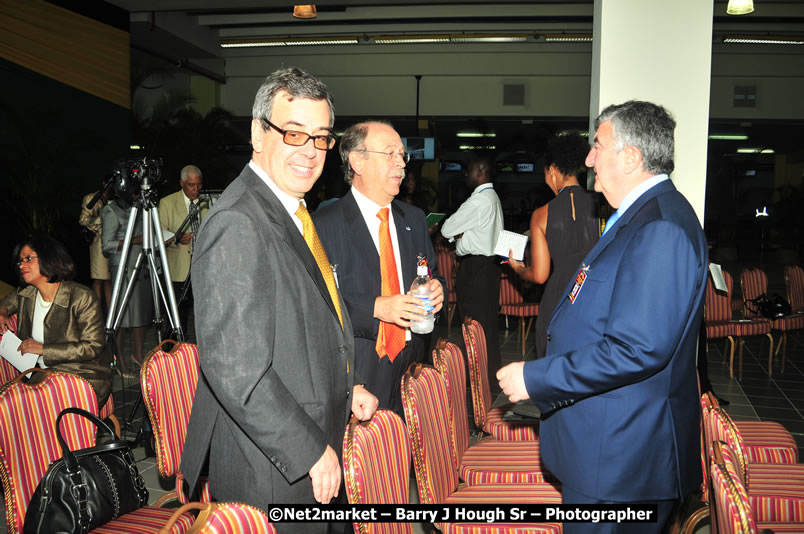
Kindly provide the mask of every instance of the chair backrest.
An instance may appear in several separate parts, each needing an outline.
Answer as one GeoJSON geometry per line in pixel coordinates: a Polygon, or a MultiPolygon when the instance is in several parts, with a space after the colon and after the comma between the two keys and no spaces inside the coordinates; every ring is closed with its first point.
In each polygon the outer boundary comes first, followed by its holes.
{"type": "Polygon", "coordinates": [[[712,482],[713,503],[715,510],[713,515],[716,520],[717,532],[724,534],[754,534],[758,531],[754,520],[750,502],[745,486],[740,482],[734,461],[726,444],[721,442],[714,442],[714,452],[710,467],[712,482]]]}
{"type": "Polygon", "coordinates": [[[712,440],[709,446],[713,447],[716,442],[721,441],[727,444],[732,452],[738,469],[737,471],[740,481],[744,486],[748,486],[748,463],[747,454],[744,448],[743,439],[738,429],[726,412],[718,406],[713,408],[709,411],[711,424],[712,440]]]}
{"type": "Polygon", "coordinates": [[[463,455],[469,446],[470,437],[468,423],[468,415],[466,401],[466,386],[465,367],[462,352],[458,346],[441,338],[437,343],[433,354],[434,366],[444,377],[450,403],[454,450],[459,466],[462,460],[463,455]]]}
{"type": "Polygon", "coordinates": [[[733,280],[731,276],[727,271],[723,270],[723,275],[725,279],[728,291],[725,295],[715,290],[711,276],[707,276],[707,283],[705,301],[705,322],[715,322],[730,321],[732,314],[730,303],[730,297],[732,293],[733,284],[733,280]]]}
{"type": "MultiPolygon", "coordinates": [[[[96,395],[89,382],[79,376],[67,373],[47,372],[40,383],[32,385],[21,382],[18,376],[0,392],[0,479],[3,483],[8,531],[12,533],[21,532],[28,504],[36,488],[51,462],[62,457],[62,451],[58,442],[55,426],[56,418],[63,409],[70,407],[78,407],[97,415],[98,411],[96,395]]],[[[75,450],[95,446],[96,428],[92,422],[80,416],[69,414],[62,419],[61,426],[62,434],[71,450],[75,450]]]]}
{"type": "Polygon", "coordinates": [[[475,424],[480,428],[485,424],[487,413],[492,403],[490,385],[488,381],[488,359],[485,333],[482,326],[476,321],[467,316],[462,327],[463,335],[467,352],[467,359],[469,363],[469,374],[472,394],[475,424]]]}
{"type": "Polygon", "coordinates": [[[768,279],[766,274],[760,269],[754,267],[749,269],[744,269],[741,273],[740,279],[744,303],[743,313],[748,318],[763,318],[759,311],[755,306],[750,305],[747,301],[754,299],[767,292],[768,279]]]}
{"type": "MultiPolygon", "coordinates": [[[[20,374],[19,371],[4,358],[0,357],[0,386],[4,385],[20,374]]],[[[12,324],[10,330],[16,334],[17,326],[17,314],[14,314],[8,318],[12,324]]],[[[0,333],[0,339],[2,339],[2,335],[0,333]]]]}
{"type": "Polygon", "coordinates": [[[437,263],[439,272],[444,276],[448,292],[448,303],[457,302],[457,294],[455,289],[457,274],[457,257],[454,249],[446,248],[440,248],[436,250],[437,263]]]}
{"type": "Polygon", "coordinates": [[[511,276],[517,276],[505,273],[501,276],[500,283],[499,306],[521,304],[525,302],[525,300],[520,289],[520,285],[511,279],[511,276]]]}
{"type": "Polygon", "coordinates": [[[416,364],[404,374],[402,381],[402,398],[421,504],[441,504],[458,486],[457,460],[454,456],[453,443],[450,427],[446,386],[442,377],[436,369],[416,364]]]}
{"type": "Polygon", "coordinates": [[[233,502],[204,502],[206,503],[192,502],[184,505],[177,509],[165,525],[159,530],[159,534],[171,534],[176,521],[184,514],[190,510],[201,510],[186,534],[276,534],[276,529],[271,523],[265,512],[251,505],[233,502]]]}
{"type": "Polygon", "coordinates": [[[161,476],[170,477],[178,473],[193,401],[198,380],[199,364],[198,350],[196,345],[188,343],[177,343],[169,353],[162,350],[165,341],[149,353],[143,364],[141,375],[141,384],[143,399],[153,426],[158,469],[161,476]]]}
{"type": "Polygon", "coordinates": [[[784,270],[786,288],[788,301],[791,305],[791,309],[793,313],[804,312],[804,271],[801,267],[797,266],[786,266],[784,270]]]}
{"type": "MultiPolygon", "coordinates": [[[[343,455],[344,482],[350,504],[408,504],[409,499],[410,448],[405,426],[399,416],[392,411],[378,410],[369,422],[349,421],[344,438],[343,455]]],[[[386,534],[405,533],[412,534],[412,527],[410,523],[363,523],[354,522],[355,531],[359,534],[386,534]]]]}

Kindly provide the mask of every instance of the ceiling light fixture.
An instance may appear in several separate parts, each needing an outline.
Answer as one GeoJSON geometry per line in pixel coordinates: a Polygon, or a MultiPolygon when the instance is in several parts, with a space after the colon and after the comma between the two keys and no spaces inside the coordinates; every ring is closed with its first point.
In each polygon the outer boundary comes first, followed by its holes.
{"type": "Polygon", "coordinates": [[[594,37],[590,34],[547,34],[544,38],[545,42],[592,42],[594,37]]]}
{"type": "Polygon", "coordinates": [[[723,38],[723,43],[738,44],[753,44],[776,45],[804,45],[804,38],[800,37],[784,36],[780,36],[776,37],[772,36],[732,36],[723,38]]]}
{"type": "Polygon", "coordinates": [[[294,5],[293,12],[293,17],[303,19],[313,19],[317,17],[317,12],[315,4],[307,4],[305,5],[294,5]]]}
{"type": "Polygon", "coordinates": [[[744,134],[712,134],[708,136],[708,140],[720,140],[739,141],[743,141],[748,140],[748,136],[744,134]]]}
{"type": "Polygon", "coordinates": [[[761,148],[738,148],[736,152],[739,154],[773,154],[776,152],[770,148],[759,149],[761,148]]]}
{"type": "Polygon", "coordinates": [[[314,38],[276,39],[227,40],[221,40],[221,48],[239,48],[262,47],[304,46],[319,45],[339,45],[358,44],[358,37],[344,37],[340,38],[332,37],[316,37],[314,38]]]}
{"type": "Polygon", "coordinates": [[[753,0],[729,0],[726,12],[730,15],[742,15],[751,13],[754,11],[753,0]]]}
{"type": "Polygon", "coordinates": [[[463,138],[471,138],[492,137],[490,138],[496,137],[496,133],[492,132],[485,133],[477,132],[461,131],[456,133],[456,137],[463,138]]]}
{"type": "Polygon", "coordinates": [[[387,36],[376,36],[373,41],[378,44],[404,44],[439,43],[450,42],[450,37],[447,35],[407,35],[387,36]]]}

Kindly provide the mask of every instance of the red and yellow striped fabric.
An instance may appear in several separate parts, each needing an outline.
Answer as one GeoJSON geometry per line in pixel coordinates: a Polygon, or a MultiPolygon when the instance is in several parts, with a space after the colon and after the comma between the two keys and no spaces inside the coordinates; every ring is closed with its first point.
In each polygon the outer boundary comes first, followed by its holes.
{"type": "Polygon", "coordinates": [[[447,289],[447,299],[446,304],[448,336],[450,336],[452,320],[457,306],[457,293],[455,289],[457,274],[457,256],[454,248],[436,248],[437,263],[439,271],[445,278],[447,289]]]}
{"type": "MultiPolygon", "coordinates": [[[[409,499],[410,448],[405,427],[398,415],[390,411],[378,410],[369,422],[363,423],[352,421],[348,424],[344,438],[343,455],[344,481],[349,502],[353,504],[407,504],[409,499]]],[[[359,534],[412,534],[412,525],[408,523],[362,523],[354,522],[354,529],[359,534]]]]}
{"type": "MultiPolygon", "coordinates": [[[[18,375],[19,371],[4,358],[0,357],[0,386],[4,385],[18,375]]],[[[15,314],[9,317],[11,324],[10,330],[16,334],[17,319],[17,315],[15,314]]],[[[0,339],[2,339],[2,335],[0,333],[0,339]]]]}
{"type": "Polygon", "coordinates": [[[741,437],[749,463],[761,463],[794,464],[798,463],[799,459],[797,444],[791,433],[780,424],[772,421],[756,421],[732,420],[741,437]]]}
{"type": "Polygon", "coordinates": [[[784,275],[788,301],[791,305],[791,309],[792,313],[804,313],[804,270],[799,266],[786,266],[784,269],[784,275]]]}
{"type": "MultiPolygon", "coordinates": [[[[732,315],[732,311],[730,307],[729,301],[732,290],[733,281],[730,275],[724,271],[724,276],[728,290],[727,294],[723,295],[715,290],[711,277],[707,277],[707,283],[705,299],[705,313],[704,320],[708,339],[726,338],[730,336],[736,335],[734,323],[730,322],[732,315]]],[[[732,354],[734,341],[731,338],[732,350],[732,354]]]]}
{"type": "Polygon", "coordinates": [[[734,460],[717,441],[713,446],[718,453],[714,454],[710,469],[711,473],[718,531],[723,534],[756,534],[757,529],[747,494],[738,474],[738,468],[734,465],[734,460]]]}
{"type": "MultiPolygon", "coordinates": [[[[199,530],[195,531],[199,534],[275,534],[276,530],[262,510],[250,505],[239,503],[216,503],[199,530]]],[[[202,519],[201,514],[198,519],[202,519]]]]}
{"type": "Polygon", "coordinates": [[[434,364],[444,378],[448,394],[455,451],[459,464],[459,477],[469,486],[483,484],[543,482],[546,477],[555,478],[543,469],[538,441],[499,441],[492,437],[482,440],[469,448],[468,414],[466,408],[466,396],[465,369],[460,348],[454,344],[440,339],[433,354],[434,364]]]}
{"type": "MultiPolygon", "coordinates": [[[[55,372],[48,374],[40,383],[33,385],[17,382],[10,384],[0,392],[0,474],[2,478],[5,497],[6,518],[9,532],[21,532],[28,504],[33,493],[51,462],[62,457],[62,452],[55,434],[55,420],[59,413],[67,407],[79,407],[97,415],[97,399],[89,382],[73,374],[55,372]]],[[[87,419],[71,414],[62,419],[61,430],[67,444],[73,450],[93,446],[95,442],[95,426],[87,419]]]]}
{"type": "MultiPolygon", "coordinates": [[[[199,361],[197,345],[187,343],[179,343],[169,353],[158,347],[147,356],[142,368],[141,381],[144,402],[153,426],[158,469],[161,476],[170,477],[176,475],[177,489],[177,496],[180,502],[187,503],[187,497],[183,490],[183,477],[178,476],[187,429],[198,379],[199,361]]],[[[209,500],[208,483],[205,479],[202,489],[202,499],[209,500]]]]}
{"type": "Polygon", "coordinates": [[[725,443],[721,448],[724,459],[731,461],[735,466],[735,474],[746,488],[755,517],[759,521],[804,522],[804,464],[786,464],[752,463],[748,461],[739,432],[723,410],[718,407],[711,410],[710,415],[713,421],[713,429],[717,440],[725,443]]]}
{"type": "MultiPolygon", "coordinates": [[[[136,510],[118,518],[94,530],[89,534],[156,534],[174,514],[176,510],[149,506],[136,510]]],[[[193,516],[185,513],[179,516],[170,532],[176,534],[188,532],[193,523],[193,516]]]]}
{"type": "Polygon", "coordinates": [[[496,534],[502,532],[509,534],[559,534],[563,531],[560,523],[546,523],[535,525],[527,525],[512,523],[476,524],[457,523],[455,524],[442,524],[443,534],[496,534]]]}
{"type": "Polygon", "coordinates": [[[518,278],[516,282],[512,281],[507,275],[502,275],[500,282],[500,294],[499,298],[500,314],[521,317],[534,317],[538,315],[539,309],[539,303],[530,302],[526,302],[522,294],[521,283],[518,278]]]}
{"type": "Polygon", "coordinates": [[[538,424],[529,424],[508,422],[503,420],[503,416],[511,405],[490,409],[492,403],[490,387],[488,382],[486,342],[485,334],[481,325],[476,320],[468,320],[462,327],[467,353],[475,419],[476,425],[499,440],[508,441],[538,440],[538,424]]]}
{"type": "MultiPolygon", "coordinates": [[[[458,485],[457,462],[451,446],[452,440],[448,417],[446,384],[439,372],[431,367],[419,366],[405,374],[402,383],[402,395],[421,504],[493,504],[497,503],[556,504],[561,502],[560,490],[547,483],[478,485],[469,487],[458,485]]],[[[493,532],[562,532],[559,524],[516,524],[510,526],[514,531],[498,524],[493,532]]],[[[460,524],[462,529],[487,529],[490,525],[486,523],[474,524],[460,524]]],[[[472,530],[451,530],[452,525],[438,525],[443,532],[472,532],[472,530]]]]}

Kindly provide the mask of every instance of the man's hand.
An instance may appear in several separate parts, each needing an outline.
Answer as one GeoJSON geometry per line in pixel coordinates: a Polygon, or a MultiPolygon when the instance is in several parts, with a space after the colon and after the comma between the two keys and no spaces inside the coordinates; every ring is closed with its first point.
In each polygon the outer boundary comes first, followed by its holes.
{"type": "Polygon", "coordinates": [[[187,232],[184,233],[180,234],[178,241],[181,244],[186,245],[190,243],[194,234],[187,232]]]}
{"type": "Polygon", "coordinates": [[[438,313],[441,309],[443,304],[444,296],[443,286],[439,281],[435,279],[431,279],[429,283],[430,297],[430,305],[434,308],[432,313],[434,314],[438,313]]]}
{"type": "Polygon", "coordinates": [[[408,295],[399,294],[391,296],[380,296],[375,299],[374,316],[384,322],[394,323],[402,327],[407,328],[411,326],[411,320],[417,320],[422,318],[425,314],[423,310],[419,307],[421,302],[418,298],[408,295]]]}
{"type": "Polygon", "coordinates": [[[43,351],[43,344],[36,341],[32,338],[29,338],[21,342],[20,346],[18,347],[18,351],[23,354],[29,353],[37,355],[42,355],[43,351]]]}
{"type": "Polygon", "coordinates": [[[355,385],[352,394],[352,404],[351,409],[356,418],[361,421],[368,421],[374,414],[378,406],[378,399],[361,385],[355,385]]]}
{"type": "Polygon", "coordinates": [[[496,376],[503,391],[512,403],[515,403],[529,398],[524,379],[524,362],[515,362],[501,368],[497,371],[496,376]]]}
{"type": "Polygon", "coordinates": [[[338,496],[341,480],[341,466],[337,455],[332,447],[328,445],[320,458],[311,468],[308,473],[312,480],[312,484],[315,501],[322,504],[328,504],[332,498],[338,496]]]}

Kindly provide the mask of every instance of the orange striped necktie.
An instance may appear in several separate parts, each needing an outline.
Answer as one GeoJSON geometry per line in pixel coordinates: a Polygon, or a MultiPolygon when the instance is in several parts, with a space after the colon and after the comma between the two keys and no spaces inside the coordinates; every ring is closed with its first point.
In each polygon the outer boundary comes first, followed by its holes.
{"type": "MultiPolygon", "coordinates": [[[[381,222],[379,232],[379,254],[381,273],[381,296],[389,296],[400,294],[400,286],[389,226],[389,208],[382,208],[377,215],[381,222]]],[[[376,344],[376,350],[380,358],[387,354],[392,362],[405,346],[405,330],[396,324],[381,321],[376,344]]]]}
{"type": "Polygon", "coordinates": [[[304,239],[313,255],[325,282],[326,286],[335,306],[336,311],[342,328],[343,324],[342,313],[334,277],[327,255],[318,235],[313,222],[304,204],[300,202],[296,214],[302,223],[304,239]]]}

